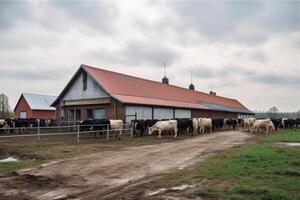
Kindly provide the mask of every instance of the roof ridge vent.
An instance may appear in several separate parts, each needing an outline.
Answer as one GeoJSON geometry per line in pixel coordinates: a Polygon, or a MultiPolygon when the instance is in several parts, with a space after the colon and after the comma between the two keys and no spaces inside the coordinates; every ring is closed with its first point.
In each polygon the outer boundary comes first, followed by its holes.
{"type": "Polygon", "coordinates": [[[166,76],[166,63],[164,63],[164,77],[162,79],[162,83],[167,84],[169,84],[169,80],[166,76]]]}

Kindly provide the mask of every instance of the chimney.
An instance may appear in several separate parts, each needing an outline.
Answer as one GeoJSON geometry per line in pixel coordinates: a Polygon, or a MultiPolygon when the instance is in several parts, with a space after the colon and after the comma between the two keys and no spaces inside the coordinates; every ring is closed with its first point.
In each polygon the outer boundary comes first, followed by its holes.
{"type": "Polygon", "coordinates": [[[195,88],[193,84],[192,75],[192,70],[191,72],[191,84],[189,86],[190,91],[191,90],[195,90],[195,88]]]}
{"type": "Polygon", "coordinates": [[[169,80],[165,75],[162,80],[162,83],[167,84],[169,84],[169,80]]]}
{"type": "Polygon", "coordinates": [[[191,83],[189,86],[190,91],[191,90],[195,90],[194,85],[191,83]]]}
{"type": "Polygon", "coordinates": [[[164,76],[162,80],[162,83],[167,84],[169,84],[169,80],[166,76],[166,63],[164,63],[164,76]]]}
{"type": "Polygon", "coordinates": [[[215,96],[216,96],[216,92],[212,91],[210,91],[209,94],[215,96]]]}

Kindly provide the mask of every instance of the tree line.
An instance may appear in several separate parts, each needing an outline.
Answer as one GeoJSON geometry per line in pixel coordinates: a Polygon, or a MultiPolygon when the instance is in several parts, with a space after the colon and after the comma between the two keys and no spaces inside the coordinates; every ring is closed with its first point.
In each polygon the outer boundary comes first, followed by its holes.
{"type": "Polygon", "coordinates": [[[278,108],[274,106],[267,111],[258,111],[254,112],[256,118],[277,118],[275,119],[284,118],[300,118],[300,110],[293,112],[280,112],[278,108]]]}

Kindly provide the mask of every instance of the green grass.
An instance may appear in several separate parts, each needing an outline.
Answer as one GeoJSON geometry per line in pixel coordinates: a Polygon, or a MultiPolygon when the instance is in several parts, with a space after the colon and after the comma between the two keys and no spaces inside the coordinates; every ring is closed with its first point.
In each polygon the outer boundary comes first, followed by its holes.
{"type": "Polygon", "coordinates": [[[40,160],[27,160],[23,161],[13,162],[0,163],[0,173],[10,172],[15,170],[24,169],[22,168],[27,168],[41,164],[43,162],[40,160]]]}
{"type": "Polygon", "coordinates": [[[266,136],[256,136],[257,143],[236,149],[230,150],[221,155],[198,165],[187,171],[179,172],[172,174],[167,177],[167,183],[171,185],[179,185],[185,183],[194,183],[203,180],[207,180],[203,187],[195,192],[195,195],[207,199],[219,197],[223,199],[268,199],[273,200],[296,199],[300,199],[300,148],[290,147],[281,147],[274,145],[274,142],[279,142],[283,141],[296,142],[300,142],[300,131],[286,131],[279,134],[274,134],[266,136]]]}

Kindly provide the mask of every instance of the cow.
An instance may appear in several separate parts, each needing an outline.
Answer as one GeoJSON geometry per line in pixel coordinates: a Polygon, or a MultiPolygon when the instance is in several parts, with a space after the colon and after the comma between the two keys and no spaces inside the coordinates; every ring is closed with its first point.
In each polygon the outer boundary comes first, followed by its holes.
{"type": "Polygon", "coordinates": [[[115,138],[115,133],[119,131],[118,139],[120,140],[121,138],[123,126],[123,121],[121,120],[109,120],[110,124],[110,129],[113,131],[114,135],[113,137],[115,138]]]}
{"type": "Polygon", "coordinates": [[[275,128],[275,131],[277,131],[279,126],[280,126],[281,122],[279,119],[271,119],[272,122],[275,128]]]}
{"type": "Polygon", "coordinates": [[[296,119],[286,119],[285,121],[284,119],[285,128],[296,128],[296,123],[297,125],[296,119]]]}
{"type": "Polygon", "coordinates": [[[236,119],[224,119],[224,127],[225,125],[228,129],[232,129],[231,128],[235,130],[237,125],[238,125],[238,120],[236,119]]]}
{"type": "Polygon", "coordinates": [[[5,132],[5,127],[6,129],[5,125],[6,127],[6,123],[5,119],[0,119],[0,134],[4,132],[5,132]]]}
{"type": "Polygon", "coordinates": [[[97,132],[99,133],[110,128],[110,121],[105,119],[85,119],[80,122],[80,130],[81,132],[92,131],[92,133],[95,137],[97,132]]]}
{"type": "Polygon", "coordinates": [[[153,126],[153,125],[160,120],[156,119],[148,119],[146,120],[145,121],[145,126],[148,130],[148,128],[153,126]]]}
{"type": "Polygon", "coordinates": [[[296,118],[296,128],[299,127],[300,123],[300,118],[296,118]]]}
{"type": "Polygon", "coordinates": [[[160,121],[156,122],[153,126],[149,127],[149,129],[148,134],[151,135],[154,133],[152,132],[158,131],[158,138],[161,138],[161,135],[163,131],[174,131],[175,136],[174,136],[176,139],[178,131],[177,126],[177,120],[169,120],[167,121],[160,121]]]}
{"type": "Polygon", "coordinates": [[[244,126],[242,131],[251,131],[252,127],[253,127],[254,123],[256,120],[256,118],[247,118],[243,120],[243,122],[244,126]]]}
{"type": "Polygon", "coordinates": [[[209,132],[212,132],[212,119],[210,118],[198,118],[198,123],[200,131],[200,133],[204,133],[207,128],[209,129],[209,132]]]}
{"type": "Polygon", "coordinates": [[[193,129],[192,134],[194,135],[198,133],[199,131],[199,123],[197,118],[193,118],[192,121],[193,125],[193,129]]]}
{"type": "Polygon", "coordinates": [[[286,126],[285,121],[289,119],[287,118],[281,118],[281,122],[282,128],[286,128],[286,126]]]}
{"type": "Polygon", "coordinates": [[[181,132],[186,131],[188,134],[191,130],[193,133],[193,123],[192,119],[174,119],[177,120],[177,128],[179,133],[183,133],[181,132]]]}
{"type": "Polygon", "coordinates": [[[224,121],[223,119],[212,119],[212,129],[213,131],[219,129],[221,129],[223,127],[224,121]]]}
{"type": "Polygon", "coordinates": [[[251,133],[256,132],[262,132],[264,130],[266,131],[266,135],[267,134],[271,131],[275,130],[275,127],[271,120],[268,118],[269,119],[264,119],[256,120],[253,125],[253,127],[251,131],[251,133]]]}
{"type": "Polygon", "coordinates": [[[131,123],[133,130],[133,134],[136,135],[137,135],[137,131],[141,132],[140,133],[141,138],[142,137],[146,128],[146,124],[145,120],[141,119],[142,120],[132,120],[131,123]]]}

